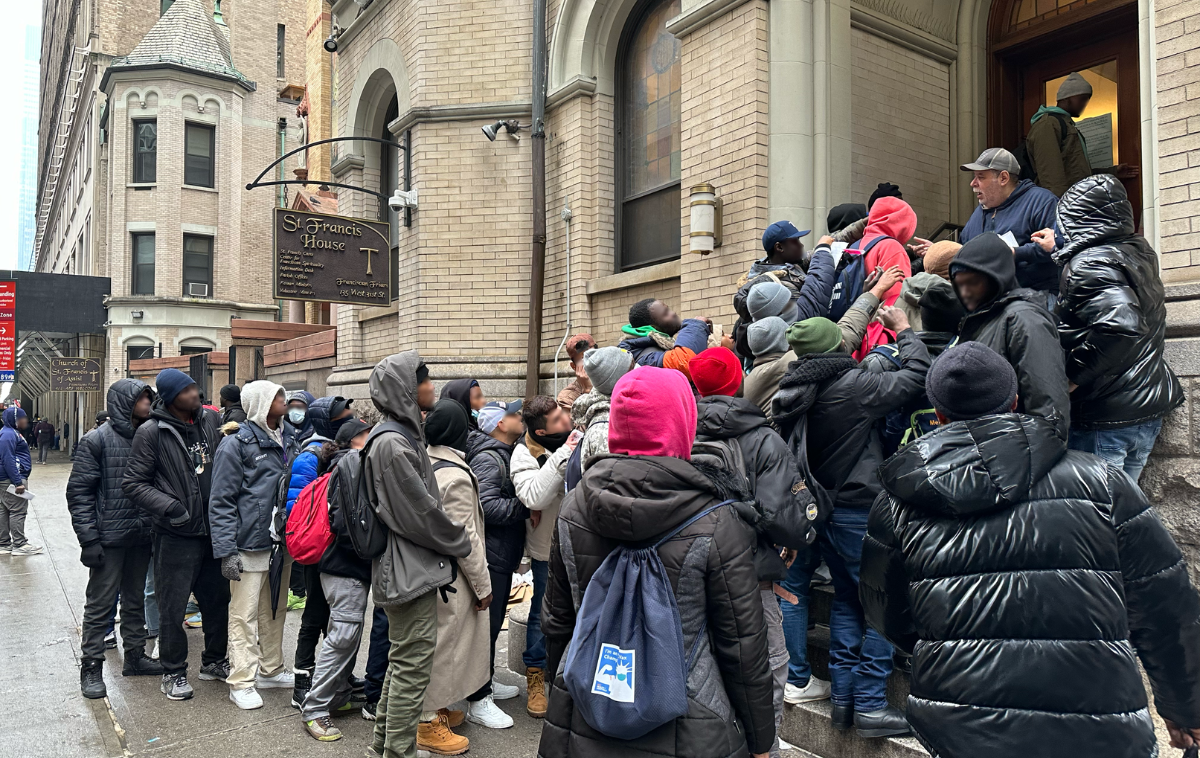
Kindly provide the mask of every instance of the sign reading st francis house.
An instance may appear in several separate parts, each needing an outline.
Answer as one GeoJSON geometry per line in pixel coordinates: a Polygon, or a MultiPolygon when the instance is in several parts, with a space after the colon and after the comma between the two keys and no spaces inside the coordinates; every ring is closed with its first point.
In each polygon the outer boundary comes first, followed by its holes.
{"type": "Polygon", "coordinates": [[[388,223],[323,214],[275,208],[275,297],[281,299],[387,306],[390,302],[390,229],[388,223]]]}

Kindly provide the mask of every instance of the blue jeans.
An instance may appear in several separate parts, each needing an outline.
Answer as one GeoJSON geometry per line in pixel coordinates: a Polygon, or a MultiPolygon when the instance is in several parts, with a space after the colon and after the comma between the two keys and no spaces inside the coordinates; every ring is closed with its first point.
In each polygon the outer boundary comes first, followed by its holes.
{"type": "Polygon", "coordinates": [[[1085,431],[1072,429],[1069,436],[1069,449],[1095,454],[1114,466],[1122,469],[1132,479],[1137,482],[1157,439],[1162,426],[1162,418],[1136,425],[1107,430],[1085,431]]]}
{"type": "Polygon", "coordinates": [[[546,652],[545,641],[540,626],[540,618],[542,607],[542,603],[548,579],[548,561],[531,560],[534,590],[531,600],[531,606],[528,618],[526,636],[526,648],[523,654],[523,662],[526,667],[544,669],[546,665],[546,652]]]}
{"type": "Polygon", "coordinates": [[[144,606],[145,622],[148,634],[154,638],[159,634],[159,611],[155,589],[153,565],[152,561],[147,572],[144,595],[144,606]]]}
{"type": "Polygon", "coordinates": [[[863,540],[866,533],[868,509],[841,508],[835,510],[819,539],[820,550],[830,570],[834,591],[830,623],[831,636],[830,653],[831,698],[834,705],[851,706],[858,712],[871,712],[883,709],[888,705],[886,695],[887,680],[892,670],[893,647],[877,632],[866,625],[862,606],[859,599],[859,575],[863,540]]]}
{"type": "Polygon", "coordinates": [[[811,668],[807,659],[807,636],[809,616],[809,601],[811,580],[814,569],[812,551],[804,551],[795,559],[780,587],[796,595],[799,601],[796,605],[780,598],[784,635],[789,656],[788,675],[787,682],[799,688],[807,686],[811,677],[811,668]]]}

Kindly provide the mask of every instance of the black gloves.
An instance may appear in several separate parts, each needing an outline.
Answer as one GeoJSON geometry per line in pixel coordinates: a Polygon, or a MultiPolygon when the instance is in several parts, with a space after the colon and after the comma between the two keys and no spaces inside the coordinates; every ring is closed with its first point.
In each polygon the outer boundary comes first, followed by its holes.
{"type": "Polygon", "coordinates": [[[98,542],[94,542],[82,547],[80,560],[83,565],[89,568],[98,568],[103,564],[104,556],[104,551],[102,545],[98,542]]]}

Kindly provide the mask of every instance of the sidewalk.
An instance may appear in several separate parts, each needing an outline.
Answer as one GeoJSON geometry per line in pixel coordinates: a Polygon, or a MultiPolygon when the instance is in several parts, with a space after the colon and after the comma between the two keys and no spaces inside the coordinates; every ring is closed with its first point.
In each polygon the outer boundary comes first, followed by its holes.
{"type": "MultiPolygon", "coordinates": [[[[346,736],[334,743],[318,743],[305,733],[297,711],[289,706],[291,690],[263,690],[264,708],[246,713],[231,704],[224,683],[193,680],[196,695],[191,701],[169,702],[160,694],[158,677],[122,678],[120,650],[109,650],[104,672],[109,698],[89,702],[79,692],[79,630],[88,570],[79,563],[79,551],[63,495],[70,468],[61,452],[51,464],[34,466],[29,485],[35,495],[26,527],[29,541],[46,546],[44,555],[21,558],[0,555],[0,633],[6,660],[0,671],[0,708],[8,717],[0,743],[0,758],[89,758],[155,755],[198,758],[218,755],[267,757],[321,756],[331,758],[360,757],[369,743],[372,725],[356,713],[335,720],[346,736]]],[[[486,758],[534,758],[542,724],[525,714],[523,697],[498,704],[517,722],[511,730],[495,731],[467,724],[457,731],[471,740],[470,755],[486,758]]],[[[288,615],[284,660],[293,661],[300,612],[288,615]]],[[[202,631],[188,631],[191,655],[188,672],[198,672],[202,631]]],[[[524,685],[523,679],[500,667],[496,676],[507,683],[524,685]]],[[[366,661],[370,618],[359,660],[366,661]]],[[[507,638],[502,635],[497,647],[507,650],[507,638]]],[[[497,657],[502,666],[508,655],[502,651],[497,657]]]]}

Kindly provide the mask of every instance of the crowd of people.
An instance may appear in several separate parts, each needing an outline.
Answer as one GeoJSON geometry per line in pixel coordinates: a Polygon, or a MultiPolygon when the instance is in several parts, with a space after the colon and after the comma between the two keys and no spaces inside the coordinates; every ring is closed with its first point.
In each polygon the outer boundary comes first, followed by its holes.
{"type": "MultiPolygon", "coordinates": [[[[1136,483],[1165,416],[1183,401],[1182,388],[1164,358],[1165,310],[1157,263],[1119,181],[1110,174],[1080,177],[1056,193],[1032,183],[1015,154],[995,147],[964,167],[980,204],[956,242],[917,239],[917,216],[895,185],[881,185],[869,205],[838,205],[814,250],[790,221],[773,223],[732,299],[740,319],[730,334],[715,334],[708,317],[683,318],[660,299],[635,302],[615,346],[579,333],[566,342],[575,379],[557,395],[495,401],[473,378],[449,381],[440,391],[415,350],[384,358],[369,375],[371,409],[261,381],[221,389],[219,410],[204,406],[194,378],[167,368],[153,384],[123,378],[108,388],[107,420],[78,443],[66,496],[89,578],[82,630],[81,693],[103,698],[106,641],[119,603],[123,675],[154,675],[168,700],[192,698],[185,616],[204,629],[199,679],[224,682],[236,708],[262,708],[261,689],[287,688],[306,732],[322,743],[343,737],[335,717],[354,712],[376,722],[368,756],[461,755],[471,743],[455,730],[465,721],[494,730],[514,725],[495,703],[521,694],[493,676],[514,573],[528,560],[533,587],[523,646],[528,716],[543,720],[540,757],[651,756],[710,758],[779,756],[784,705],[831,700],[833,728],[872,738],[913,733],[935,757],[1155,756],[1157,748],[1139,660],[1175,747],[1200,745],[1200,600],[1179,550],[1136,483]],[[814,677],[807,653],[810,587],[818,571],[832,582],[828,682],[814,677]],[[306,598],[292,667],[283,659],[284,619],[297,590],[306,598]],[[905,705],[888,702],[887,684],[897,660],[911,669],[911,695],[905,705]],[[363,679],[354,674],[368,613],[372,627],[363,679]]],[[[0,435],[0,494],[0,551],[21,554],[19,496],[31,465],[21,409],[9,408],[0,435]]]]}

